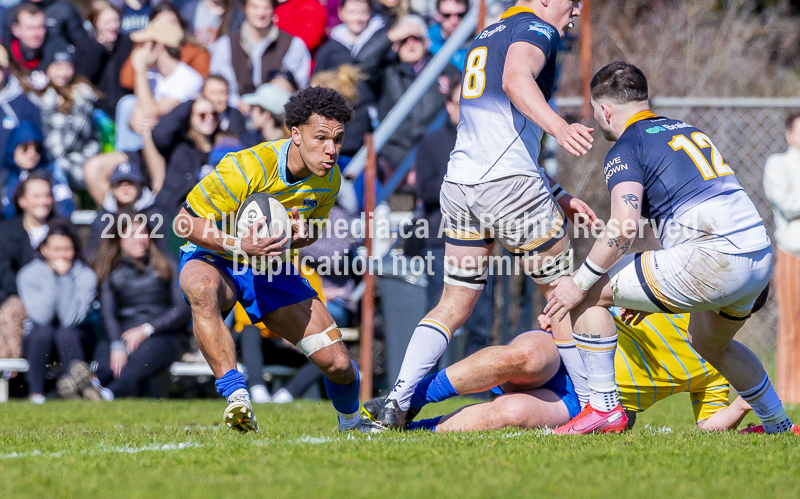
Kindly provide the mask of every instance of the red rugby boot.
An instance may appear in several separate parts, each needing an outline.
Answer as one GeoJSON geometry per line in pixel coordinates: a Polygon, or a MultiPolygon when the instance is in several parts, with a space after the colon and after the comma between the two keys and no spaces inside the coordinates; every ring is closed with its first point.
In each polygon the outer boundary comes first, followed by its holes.
{"type": "Polygon", "coordinates": [[[600,412],[592,408],[590,404],[586,404],[583,410],[574,418],[566,424],[553,430],[553,433],[562,435],[573,434],[602,433],[620,433],[627,430],[628,419],[624,410],[620,404],[611,411],[606,413],[600,412]]]}
{"type": "MultiPolygon", "coordinates": [[[[755,425],[751,424],[737,433],[742,434],[764,434],[766,433],[762,425],[755,425]]],[[[800,426],[795,424],[789,431],[798,436],[800,436],[800,426]]]]}

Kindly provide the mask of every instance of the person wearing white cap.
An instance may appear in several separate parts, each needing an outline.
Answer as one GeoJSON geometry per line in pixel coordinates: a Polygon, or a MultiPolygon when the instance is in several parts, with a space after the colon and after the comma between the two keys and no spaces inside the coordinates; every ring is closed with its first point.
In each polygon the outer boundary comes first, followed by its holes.
{"type": "Polygon", "coordinates": [[[250,107],[248,131],[241,137],[244,147],[252,147],[262,142],[279,140],[287,137],[284,122],[284,107],[290,96],[289,92],[280,87],[267,83],[260,86],[254,93],[244,95],[241,100],[250,107]]]}

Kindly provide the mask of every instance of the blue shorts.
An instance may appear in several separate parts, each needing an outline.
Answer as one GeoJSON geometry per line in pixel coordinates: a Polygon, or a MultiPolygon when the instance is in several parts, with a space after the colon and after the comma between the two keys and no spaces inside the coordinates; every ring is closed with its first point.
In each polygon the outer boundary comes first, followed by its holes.
{"type": "MultiPolygon", "coordinates": [[[[539,387],[540,388],[549,390],[556,394],[562,401],[566,405],[571,419],[578,415],[581,409],[578,397],[564,364],[560,362],[560,366],[556,374],[551,377],[546,383],[539,387]]],[[[499,386],[492,389],[492,392],[500,395],[505,392],[499,386]]]]}
{"type": "Polygon", "coordinates": [[[193,245],[182,247],[179,271],[182,271],[184,265],[191,260],[202,260],[214,266],[233,281],[236,289],[236,298],[245,310],[252,323],[257,322],[267,314],[280,308],[298,303],[318,296],[317,292],[312,288],[308,280],[300,275],[299,271],[290,263],[285,263],[282,269],[264,273],[263,275],[254,275],[251,268],[242,271],[241,265],[234,273],[234,262],[216,254],[193,245]]]}

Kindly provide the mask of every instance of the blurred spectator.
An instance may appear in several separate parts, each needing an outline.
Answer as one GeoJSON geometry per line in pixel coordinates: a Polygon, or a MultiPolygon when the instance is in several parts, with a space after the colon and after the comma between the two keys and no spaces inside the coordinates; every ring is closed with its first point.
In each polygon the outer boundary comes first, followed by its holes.
{"type": "Polygon", "coordinates": [[[136,31],[144,29],[152,19],[151,14],[154,7],[160,4],[160,0],[111,0],[112,5],[121,11],[121,24],[120,33],[128,35],[136,31]]]}
{"type": "Polygon", "coordinates": [[[0,194],[2,194],[2,214],[4,219],[9,219],[18,214],[13,197],[19,184],[34,173],[46,175],[52,185],[52,195],[55,202],[56,211],[60,216],[69,217],[75,208],[73,196],[64,171],[56,164],[49,161],[49,155],[44,151],[42,131],[31,122],[23,122],[13,130],[7,142],[5,154],[3,160],[3,167],[0,171],[0,194]]]}
{"type": "Polygon", "coordinates": [[[363,144],[364,135],[377,127],[377,113],[373,95],[370,88],[364,83],[365,75],[355,66],[347,64],[338,67],[336,71],[324,71],[316,73],[311,80],[311,85],[320,86],[333,89],[342,94],[354,110],[353,119],[345,125],[345,136],[339,156],[353,157],[363,144]]]}
{"type": "Polygon", "coordinates": [[[47,61],[51,60],[55,45],[61,42],[58,38],[53,39],[49,37],[46,27],[46,16],[36,4],[30,3],[23,3],[16,10],[16,14],[8,16],[12,21],[10,36],[6,43],[21,74],[24,75],[29,84],[35,88],[41,88],[47,83],[43,72],[47,61]]]}
{"type": "Polygon", "coordinates": [[[76,52],[81,55],[75,59],[75,72],[84,77],[90,82],[102,93],[102,97],[96,102],[96,107],[104,112],[113,120],[116,116],[116,106],[120,99],[129,93],[120,83],[120,72],[133,47],[133,43],[128,35],[120,32],[120,16],[118,11],[110,4],[104,0],[96,0],[92,5],[87,17],[93,28],[93,32],[76,46],[76,52]]]}
{"type": "MultiPolygon", "coordinates": [[[[239,110],[229,106],[229,86],[226,79],[219,75],[209,75],[205,80],[201,93],[201,97],[209,101],[217,114],[219,122],[218,131],[232,136],[238,139],[247,132],[245,118],[239,110]]],[[[184,127],[190,116],[194,100],[181,104],[164,116],[160,120],[152,132],[153,141],[159,152],[165,157],[169,157],[174,148],[181,140],[181,135],[184,131],[184,127]]]]}
{"type": "MultiPolygon", "coordinates": [[[[141,151],[132,151],[124,152],[118,151],[100,154],[88,160],[84,166],[84,174],[88,192],[98,206],[107,206],[111,189],[111,176],[116,168],[127,163],[140,172],[142,179],[142,185],[149,188],[150,192],[154,196],[162,186],[164,180],[166,165],[164,158],[159,155],[158,151],[149,154],[145,149],[141,151]],[[153,161],[152,156],[158,156],[158,161],[153,161]]],[[[154,151],[155,149],[151,139],[149,143],[154,151]]]]}
{"type": "Polygon", "coordinates": [[[26,334],[24,340],[24,355],[29,364],[27,376],[30,401],[39,404],[44,403],[45,368],[49,365],[52,351],[55,345],[61,365],[68,366],[77,361],[85,360],[81,341],[89,333],[81,327],[90,311],[96,293],[97,279],[93,271],[81,261],[79,241],[75,229],[68,220],[60,219],[51,222],[47,233],[39,246],[41,258],[36,258],[20,270],[17,276],[17,286],[27,314],[26,334]]]}
{"type": "Polygon", "coordinates": [[[214,146],[214,140],[218,125],[218,118],[212,104],[207,99],[199,98],[194,102],[191,113],[181,128],[184,132],[181,137],[180,141],[174,148],[169,158],[163,185],[156,195],[155,205],[158,212],[164,216],[165,222],[169,222],[176,215],[190,190],[202,178],[203,166],[210,164],[209,156],[214,146]]]}
{"type": "Polygon", "coordinates": [[[114,378],[103,391],[106,399],[136,395],[138,386],[142,381],[163,371],[180,358],[182,351],[181,333],[190,320],[190,309],[183,298],[178,282],[178,268],[159,249],[150,235],[150,225],[143,221],[147,218],[134,212],[122,211],[112,218],[112,229],[104,240],[97,257],[95,268],[101,285],[100,298],[103,321],[111,343],[110,363],[114,378]]]}
{"type": "Polygon", "coordinates": [[[27,121],[33,123],[37,128],[41,128],[41,115],[39,110],[25,95],[18,79],[9,72],[9,55],[5,48],[0,45],[0,151],[5,152],[8,139],[13,129],[19,126],[20,122],[27,121]]]}
{"type": "Polygon", "coordinates": [[[384,27],[384,19],[377,15],[373,15],[371,0],[343,0],[338,9],[338,13],[341,23],[330,31],[330,39],[323,44],[315,55],[315,72],[335,69],[344,64],[356,64],[356,58],[361,50],[373,37],[380,30],[384,27]]]}
{"type": "MultiPolygon", "coordinates": [[[[417,195],[423,205],[424,215],[428,228],[428,236],[424,240],[424,250],[433,257],[433,275],[429,276],[426,292],[429,306],[438,303],[443,290],[445,245],[442,236],[442,219],[439,201],[439,195],[446,172],[450,154],[454,148],[456,140],[456,129],[459,121],[460,79],[451,81],[447,101],[445,105],[448,119],[444,126],[423,136],[419,142],[416,158],[416,181],[417,195]]],[[[466,331],[465,356],[470,355],[483,348],[488,346],[493,325],[494,309],[493,294],[495,278],[491,275],[479,298],[471,315],[463,327],[466,331]]]]}
{"type": "Polygon", "coordinates": [[[249,106],[250,128],[242,135],[242,142],[245,147],[253,147],[261,143],[288,138],[288,134],[284,122],[284,107],[290,96],[289,92],[272,84],[264,83],[252,94],[243,95],[242,101],[249,106]]]}
{"type": "MultiPolygon", "coordinates": [[[[436,12],[435,16],[436,24],[430,27],[429,31],[431,42],[430,52],[435,55],[442,47],[447,40],[458,27],[466,15],[469,9],[469,0],[436,0],[436,12]]],[[[458,70],[463,70],[470,41],[469,37],[463,46],[455,52],[450,61],[458,70]]]]}
{"type": "Polygon", "coordinates": [[[49,40],[76,45],[86,36],[86,32],[83,28],[83,19],[73,3],[59,0],[24,0],[16,7],[9,8],[3,19],[3,29],[2,36],[5,43],[12,39],[13,24],[15,20],[15,10],[26,9],[28,4],[38,7],[46,17],[46,27],[49,40]]]}
{"type": "Polygon", "coordinates": [[[26,316],[24,306],[18,295],[17,282],[17,275],[21,268],[33,260],[39,245],[47,234],[48,224],[53,214],[53,205],[52,190],[48,174],[35,172],[21,182],[14,193],[14,203],[18,208],[17,216],[0,224],[0,308],[0,358],[22,358],[22,339],[24,334],[23,323],[26,316]]]}
{"type": "Polygon", "coordinates": [[[267,74],[267,78],[266,82],[284,89],[292,95],[297,92],[300,88],[296,78],[290,70],[283,68],[280,69],[271,71],[267,74]]]}
{"type": "Polygon", "coordinates": [[[276,27],[272,22],[273,10],[271,0],[245,0],[244,10],[245,20],[240,31],[221,37],[211,48],[211,71],[225,77],[231,85],[231,103],[238,107],[241,95],[253,93],[258,86],[269,81],[269,72],[285,68],[289,69],[301,87],[307,86],[311,68],[311,56],[304,42],[299,38],[294,37],[276,27]]]}
{"type": "Polygon", "coordinates": [[[79,189],[85,188],[83,177],[83,164],[101,151],[92,117],[95,104],[100,96],[97,91],[83,76],[76,76],[72,53],[65,50],[56,53],[46,69],[49,82],[44,89],[30,93],[29,99],[40,108],[42,118],[45,150],[59,168],[66,173],[70,184],[79,189]]]}
{"type": "Polygon", "coordinates": [[[135,42],[142,44],[132,52],[131,59],[135,73],[135,83],[134,96],[121,98],[117,111],[117,149],[121,151],[133,151],[141,149],[145,146],[144,141],[160,118],[181,103],[191,99],[199,93],[203,84],[202,76],[186,64],[180,61],[180,47],[184,34],[180,27],[173,24],[155,20],[145,29],[134,33],[130,38],[135,42]],[[149,68],[153,68],[157,71],[155,87],[151,89],[147,73],[149,68]]]}
{"type": "Polygon", "coordinates": [[[412,12],[420,16],[430,25],[435,19],[437,4],[437,0],[409,0],[409,7],[412,12]]]}
{"type": "Polygon", "coordinates": [[[287,33],[303,40],[311,53],[319,46],[325,37],[325,29],[327,14],[325,9],[318,0],[275,0],[277,5],[275,6],[273,19],[276,26],[287,33]]]}
{"type": "Polygon", "coordinates": [[[409,0],[378,0],[374,5],[374,12],[382,18],[386,26],[390,26],[394,25],[396,21],[412,13],[409,0]]]}
{"type": "Polygon", "coordinates": [[[113,225],[114,215],[120,212],[132,212],[144,214],[152,227],[151,232],[161,235],[156,241],[163,238],[165,229],[163,219],[160,225],[154,207],[154,196],[150,189],[145,185],[141,169],[136,162],[124,162],[116,167],[110,177],[111,186],[90,228],[86,254],[91,261],[95,261],[97,253],[106,234],[111,230],[115,230],[117,226],[113,225]]]}
{"type": "Polygon", "coordinates": [[[215,42],[219,37],[240,29],[241,25],[244,21],[244,15],[237,0],[188,0],[180,9],[180,15],[187,25],[188,31],[201,43],[207,46],[215,42]]]}
{"type": "Polygon", "coordinates": [[[791,404],[800,403],[800,367],[797,363],[797,345],[800,340],[800,111],[789,113],[786,122],[785,138],[788,144],[788,149],[785,153],[775,154],[769,157],[766,163],[763,182],[765,195],[771,204],[776,227],[775,236],[777,247],[774,277],[778,306],[777,375],[776,386],[782,399],[791,404]]]}
{"type": "MultiPolygon", "coordinates": [[[[180,16],[178,10],[170,2],[162,2],[152,9],[150,16],[150,23],[155,22],[177,26],[184,32],[180,49],[180,61],[186,64],[196,71],[204,78],[209,74],[210,56],[208,49],[187,32],[187,26],[185,22],[180,16]]],[[[135,73],[130,56],[123,66],[120,76],[120,82],[123,87],[129,90],[134,90],[135,84],[135,73]]],[[[155,85],[157,76],[156,72],[148,72],[148,77],[151,81],[151,85],[155,85]]]]}
{"type": "MultiPolygon", "coordinates": [[[[403,18],[388,32],[385,44],[390,44],[396,56],[378,75],[370,75],[378,78],[382,85],[377,109],[383,120],[414,81],[430,59],[428,29],[423,20],[417,16],[411,15],[403,18]]],[[[433,120],[443,109],[450,87],[450,82],[460,80],[460,71],[449,63],[442,72],[437,85],[431,85],[414,107],[414,112],[408,115],[382,149],[381,156],[390,165],[390,169],[399,165],[411,149],[427,130],[433,120]]]]}

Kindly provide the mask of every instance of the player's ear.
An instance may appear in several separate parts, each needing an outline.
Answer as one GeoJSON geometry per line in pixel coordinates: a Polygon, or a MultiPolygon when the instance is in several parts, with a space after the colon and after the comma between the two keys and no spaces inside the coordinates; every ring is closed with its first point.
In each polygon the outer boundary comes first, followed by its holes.
{"type": "Polygon", "coordinates": [[[299,128],[300,127],[294,126],[291,129],[291,139],[295,146],[300,146],[301,142],[302,142],[301,137],[301,132],[299,128]]]}
{"type": "Polygon", "coordinates": [[[606,122],[606,124],[610,125],[611,117],[613,113],[613,112],[611,108],[608,104],[601,104],[601,110],[604,118],[606,122]]]}

